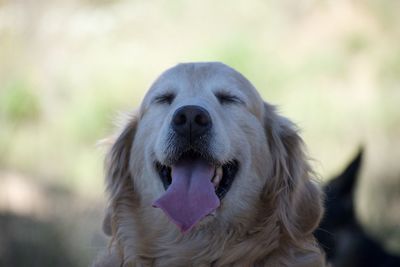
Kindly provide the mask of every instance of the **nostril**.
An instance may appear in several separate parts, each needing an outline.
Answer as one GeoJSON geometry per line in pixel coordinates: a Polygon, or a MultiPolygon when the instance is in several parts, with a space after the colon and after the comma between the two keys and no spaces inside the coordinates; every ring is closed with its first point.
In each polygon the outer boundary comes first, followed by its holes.
{"type": "Polygon", "coordinates": [[[206,126],[208,125],[210,121],[208,117],[204,114],[200,114],[196,115],[194,119],[195,123],[201,126],[206,126]]]}
{"type": "Polygon", "coordinates": [[[208,111],[201,107],[192,105],[188,105],[178,108],[173,115],[171,122],[172,129],[178,134],[187,138],[190,140],[194,140],[205,134],[210,129],[212,125],[212,121],[208,111]]]}
{"type": "Polygon", "coordinates": [[[173,123],[178,126],[181,125],[187,124],[186,123],[187,119],[185,115],[186,114],[180,113],[182,114],[176,114],[178,115],[173,118],[173,123]]]}

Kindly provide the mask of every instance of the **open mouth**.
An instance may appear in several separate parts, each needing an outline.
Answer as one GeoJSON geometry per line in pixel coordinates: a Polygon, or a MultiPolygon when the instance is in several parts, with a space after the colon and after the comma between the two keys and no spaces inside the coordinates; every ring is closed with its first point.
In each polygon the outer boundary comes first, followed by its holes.
{"type": "Polygon", "coordinates": [[[187,232],[206,216],[211,214],[220,206],[221,202],[231,187],[239,168],[238,160],[233,160],[225,164],[218,164],[210,157],[204,156],[198,152],[190,150],[184,153],[170,166],[163,165],[157,162],[155,166],[164,185],[165,193],[153,203],[153,207],[162,209],[169,219],[178,226],[182,233],[187,232]]]}
{"type": "MultiPolygon", "coordinates": [[[[215,189],[215,193],[221,201],[223,199],[230,189],[233,182],[239,169],[239,165],[238,160],[234,159],[224,164],[220,164],[213,162],[212,164],[214,167],[214,173],[211,179],[211,183],[213,184],[215,189]]],[[[157,171],[166,191],[172,182],[172,170],[171,166],[167,166],[160,163],[161,162],[156,162],[155,165],[157,171]]],[[[194,151],[188,151],[183,154],[180,158],[180,160],[189,159],[194,160],[202,157],[200,154],[194,151]]]]}

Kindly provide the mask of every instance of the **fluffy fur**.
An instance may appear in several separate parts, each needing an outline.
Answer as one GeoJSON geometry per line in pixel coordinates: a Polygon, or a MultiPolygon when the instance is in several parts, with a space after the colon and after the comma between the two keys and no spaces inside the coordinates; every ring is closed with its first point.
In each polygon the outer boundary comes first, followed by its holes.
{"type": "Polygon", "coordinates": [[[230,266],[324,266],[324,258],[312,235],[322,216],[321,192],[311,177],[313,173],[306,159],[302,141],[295,126],[287,119],[277,114],[273,106],[264,102],[249,81],[238,72],[221,63],[187,63],[178,65],[163,73],[150,88],[138,111],[134,113],[112,143],[106,162],[107,179],[107,190],[109,194],[109,204],[104,224],[105,232],[112,236],[110,250],[98,258],[93,266],[175,266],[211,266],[215,267],[230,266]],[[187,234],[181,234],[160,209],[152,208],[152,202],[165,192],[154,166],[155,161],[167,163],[176,146],[171,135],[170,121],[175,110],[184,105],[200,105],[209,112],[213,122],[212,132],[208,146],[210,152],[221,164],[235,158],[239,161],[240,169],[231,187],[214,216],[208,216],[187,234]],[[218,93],[238,96],[241,101],[226,104],[218,102],[218,93]],[[176,96],[171,103],[160,103],[154,99],[170,93],[176,96]]]}

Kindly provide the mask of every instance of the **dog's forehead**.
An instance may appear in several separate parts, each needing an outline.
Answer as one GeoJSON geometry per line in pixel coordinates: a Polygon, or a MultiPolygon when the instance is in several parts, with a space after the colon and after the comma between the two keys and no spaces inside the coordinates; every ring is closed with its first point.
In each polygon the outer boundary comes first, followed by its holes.
{"type": "Polygon", "coordinates": [[[151,95],[165,91],[174,90],[184,93],[189,93],[200,94],[205,91],[219,89],[240,91],[245,95],[249,97],[259,97],[256,91],[249,81],[242,75],[240,73],[224,64],[217,62],[206,62],[202,63],[181,63],[167,70],[158,77],[151,87],[147,95],[151,95]]]}
{"type": "Polygon", "coordinates": [[[232,68],[220,62],[198,62],[194,63],[181,63],[167,70],[161,74],[149,89],[142,104],[146,107],[155,96],[167,93],[172,93],[187,96],[192,96],[194,97],[204,95],[221,90],[225,92],[230,92],[238,94],[247,100],[246,102],[251,103],[252,107],[248,107],[254,110],[255,113],[259,113],[258,108],[262,104],[262,100],[259,94],[252,84],[240,73],[232,68]]]}

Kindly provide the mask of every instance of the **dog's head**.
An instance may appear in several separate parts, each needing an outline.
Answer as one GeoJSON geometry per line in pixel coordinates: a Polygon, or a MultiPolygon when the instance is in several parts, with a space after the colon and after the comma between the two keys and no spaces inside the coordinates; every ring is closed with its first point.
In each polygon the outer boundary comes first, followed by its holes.
{"type": "Polygon", "coordinates": [[[139,110],[129,121],[112,146],[107,162],[108,184],[112,205],[117,206],[122,197],[131,199],[138,208],[151,209],[153,213],[164,214],[185,232],[200,224],[204,225],[216,223],[235,224],[254,223],[254,218],[274,213],[289,235],[308,234],[317,226],[321,213],[320,196],[317,187],[309,180],[310,170],[303,152],[302,143],[293,124],[276,113],[273,107],[263,101],[258,93],[248,80],[235,70],[221,63],[189,63],[178,65],[164,72],[154,83],[146,95],[139,110]],[[271,209],[266,211],[260,215],[260,208],[271,209]]]}

